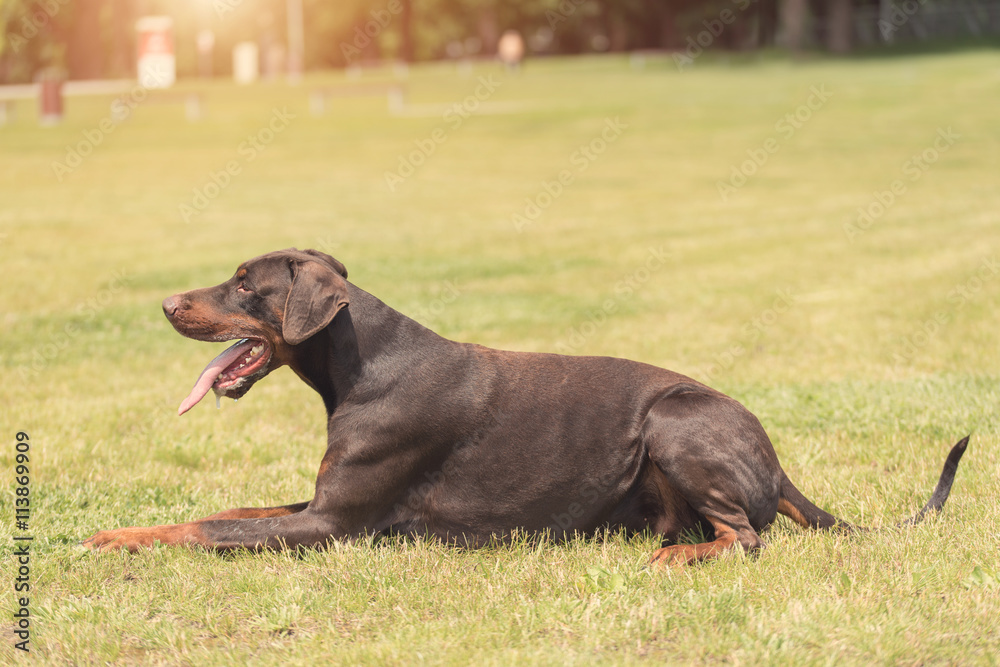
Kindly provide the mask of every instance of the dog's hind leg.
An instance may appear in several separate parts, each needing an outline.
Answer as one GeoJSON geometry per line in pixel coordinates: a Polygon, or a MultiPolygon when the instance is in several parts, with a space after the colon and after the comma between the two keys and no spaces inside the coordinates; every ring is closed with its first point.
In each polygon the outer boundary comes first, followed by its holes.
{"type": "Polygon", "coordinates": [[[723,517],[707,514],[706,518],[714,528],[715,540],[696,544],[677,544],[660,548],[653,553],[651,563],[670,565],[683,565],[717,557],[725,551],[738,545],[750,554],[764,547],[764,542],[746,520],[745,514],[741,517],[738,513],[723,517]]]}
{"type": "Polygon", "coordinates": [[[658,401],[647,415],[643,435],[651,463],[657,467],[671,488],[715,532],[708,542],[697,544],[677,544],[658,549],[651,558],[654,563],[683,564],[716,557],[729,549],[740,547],[748,553],[765,547],[758,531],[767,527],[776,517],[780,492],[781,470],[770,442],[756,418],[737,402],[700,385],[690,384],[675,387],[658,401]]]}

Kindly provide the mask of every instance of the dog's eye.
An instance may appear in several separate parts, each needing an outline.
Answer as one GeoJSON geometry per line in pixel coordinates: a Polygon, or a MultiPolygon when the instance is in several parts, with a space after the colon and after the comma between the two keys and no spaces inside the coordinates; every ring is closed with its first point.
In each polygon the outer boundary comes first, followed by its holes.
{"type": "Polygon", "coordinates": [[[253,291],[247,286],[245,282],[241,282],[238,287],[238,291],[242,293],[249,293],[253,291]]]}

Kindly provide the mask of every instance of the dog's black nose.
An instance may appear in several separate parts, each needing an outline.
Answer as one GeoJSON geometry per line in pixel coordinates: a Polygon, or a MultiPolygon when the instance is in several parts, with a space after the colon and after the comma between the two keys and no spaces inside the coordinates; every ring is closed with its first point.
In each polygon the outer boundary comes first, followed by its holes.
{"type": "Polygon", "coordinates": [[[176,298],[172,296],[165,299],[162,303],[162,307],[165,314],[168,318],[172,318],[177,311],[178,305],[176,298]]]}

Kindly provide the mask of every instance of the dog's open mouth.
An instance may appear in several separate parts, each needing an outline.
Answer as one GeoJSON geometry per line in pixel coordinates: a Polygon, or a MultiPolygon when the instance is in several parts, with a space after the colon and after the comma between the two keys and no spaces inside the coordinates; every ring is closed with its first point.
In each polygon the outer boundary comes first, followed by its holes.
{"type": "Polygon", "coordinates": [[[200,401],[211,389],[218,395],[237,399],[243,396],[255,382],[265,376],[269,371],[269,365],[272,355],[270,346],[265,339],[248,338],[240,340],[225,350],[209,363],[202,372],[191,391],[181,404],[177,414],[182,415],[200,401]]]}

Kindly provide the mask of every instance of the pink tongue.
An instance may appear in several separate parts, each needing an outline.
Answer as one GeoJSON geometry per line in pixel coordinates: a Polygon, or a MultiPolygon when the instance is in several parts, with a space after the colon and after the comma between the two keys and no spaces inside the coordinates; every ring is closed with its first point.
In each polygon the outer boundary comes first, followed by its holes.
{"type": "Polygon", "coordinates": [[[178,410],[178,415],[182,415],[200,401],[208,392],[214,384],[221,372],[226,368],[249,352],[256,343],[252,340],[241,340],[221,353],[205,367],[191,391],[181,404],[178,410]]]}

